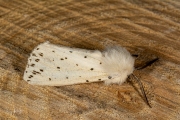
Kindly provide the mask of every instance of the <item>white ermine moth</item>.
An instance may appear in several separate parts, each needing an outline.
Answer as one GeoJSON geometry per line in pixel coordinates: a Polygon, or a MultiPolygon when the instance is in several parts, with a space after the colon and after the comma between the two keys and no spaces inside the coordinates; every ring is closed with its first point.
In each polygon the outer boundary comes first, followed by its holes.
{"type": "Polygon", "coordinates": [[[54,45],[48,42],[46,42],[39,45],[34,49],[29,58],[24,75],[24,80],[31,84],[36,85],[59,86],[70,85],[84,83],[103,81],[107,84],[117,83],[120,84],[126,80],[128,76],[132,74],[134,70],[134,59],[131,55],[125,48],[118,46],[108,48],[103,51],[95,50],[89,50],[77,48],[73,48],[61,46],[54,45]]]}

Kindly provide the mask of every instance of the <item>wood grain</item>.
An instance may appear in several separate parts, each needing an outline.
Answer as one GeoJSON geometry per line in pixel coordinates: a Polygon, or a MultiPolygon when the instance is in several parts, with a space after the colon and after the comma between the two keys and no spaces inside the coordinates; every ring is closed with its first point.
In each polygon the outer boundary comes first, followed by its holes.
{"type": "Polygon", "coordinates": [[[20,120],[30,119],[39,120],[59,120],[57,119],[65,120],[69,119],[78,120],[137,120],[142,120],[146,119],[153,120],[176,120],[180,119],[180,39],[180,0],[87,0],[70,0],[66,1],[50,0],[45,1],[43,0],[12,0],[10,1],[0,0],[0,91],[0,119],[5,120],[5,119],[20,120]],[[35,46],[45,41],[49,41],[55,44],[59,44],[67,46],[89,49],[103,49],[109,45],[120,45],[125,47],[133,54],[139,55],[136,61],[136,65],[150,60],[155,56],[160,59],[150,66],[133,73],[140,78],[143,84],[152,108],[148,107],[143,99],[140,89],[136,81],[132,80],[121,85],[113,85],[107,86],[102,83],[93,83],[59,87],[37,86],[29,85],[22,79],[27,60],[29,55],[35,46]]]}

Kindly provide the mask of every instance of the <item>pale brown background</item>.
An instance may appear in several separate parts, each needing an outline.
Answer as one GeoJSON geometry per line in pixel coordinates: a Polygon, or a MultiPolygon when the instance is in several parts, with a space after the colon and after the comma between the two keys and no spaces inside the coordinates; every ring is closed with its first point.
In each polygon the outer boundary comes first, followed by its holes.
{"type": "MultiPolygon", "coordinates": [[[[146,119],[153,120],[175,120],[180,119],[180,0],[84,0],[30,0],[0,0],[0,119],[25,120],[25,119],[42,120],[50,119],[55,120],[81,120],[142,120],[146,119]],[[144,101],[138,86],[136,82],[127,82],[122,85],[113,85],[107,86],[102,83],[94,83],[68,86],[56,87],[35,86],[27,84],[22,78],[28,57],[35,46],[47,40],[53,43],[67,46],[84,48],[89,49],[102,49],[109,45],[113,45],[117,44],[125,47],[133,54],[138,54],[144,60],[150,60],[149,56],[156,56],[160,58],[157,62],[146,68],[135,73],[142,81],[152,108],[149,108],[144,101]]],[[[144,62],[139,59],[139,63],[144,62]]]]}

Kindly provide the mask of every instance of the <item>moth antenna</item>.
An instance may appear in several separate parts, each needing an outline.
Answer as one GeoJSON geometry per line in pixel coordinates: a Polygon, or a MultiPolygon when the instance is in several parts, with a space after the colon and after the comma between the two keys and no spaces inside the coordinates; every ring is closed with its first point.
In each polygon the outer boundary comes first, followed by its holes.
{"type": "Polygon", "coordinates": [[[150,105],[145,92],[144,89],[144,88],[141,82],[138,77],[133,74],[131,75],[137,80],[140,87],[141,91],[142,92],[146,102],[149,107],[152,108],[151,105],[150,105]]]}
{"type": "Polygon", "coordinates": [[[142,66],[134,68],[136,69],[134,70],[140,70],[146,68],[148,66],[149,66],[158,60],[160,59],[158,58],[156,58],[148,62],[142,66]]]}

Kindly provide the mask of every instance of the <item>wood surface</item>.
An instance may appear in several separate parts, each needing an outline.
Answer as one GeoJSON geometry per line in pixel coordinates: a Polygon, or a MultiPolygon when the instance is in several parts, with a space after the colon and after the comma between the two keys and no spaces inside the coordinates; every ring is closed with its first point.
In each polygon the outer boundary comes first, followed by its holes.
{"type": "Polygon", "coordinates": [[[180,119],[180,0],[63,0],[0,0],[0,119],[5,120],[94,120],[176,120],[180,119]],[[149,100],[152,108],[148,107],[143,98],[142,94],[136,81],[132,79],[120,85],[114,85],[106,86],[102,82],[58,87],[38,86],[30,85],[22,79],[23,73],[25,69],[29,55],[36,45],[49,40],[51,43],[73,47],[88,49],[97,49],[101,50],[110,45],[120,45],[125,47],[133,54],[138,55],[135,66],[140,65],[158,56],[159,60],[141,70],[133,72],[142,82],[149,100]]]}

